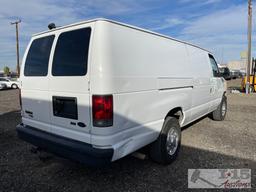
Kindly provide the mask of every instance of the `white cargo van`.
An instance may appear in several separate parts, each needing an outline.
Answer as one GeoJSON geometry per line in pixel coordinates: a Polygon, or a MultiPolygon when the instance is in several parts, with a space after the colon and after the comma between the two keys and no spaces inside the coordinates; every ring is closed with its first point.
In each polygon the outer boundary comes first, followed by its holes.
{"type": "Polygon", "coordinates": [[[89,164],[102,164],[119,159],[145,146],[149,146],[150,156],[154,161],[165,164],[172,162],[178,154],[181,140],[181,128],[203,116],[211,113],[213,120],[223,120],[227,110],[227,103],[225,95],[225,80],[219,76],[219,71],[213,55],[207,51],[194,45],[146,30],[114,21],[103,19],[95,19],[49,30],[33,36],[24,55],[20,77],[21,84],[22,122],[17,128],[18,136],[22,139],[42,149],[70,159],[89,164]]]}

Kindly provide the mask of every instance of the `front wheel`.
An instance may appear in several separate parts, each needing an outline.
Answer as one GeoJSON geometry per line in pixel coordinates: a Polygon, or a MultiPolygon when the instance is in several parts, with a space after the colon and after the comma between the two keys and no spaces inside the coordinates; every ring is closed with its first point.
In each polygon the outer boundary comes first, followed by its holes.
{"type": "Polygon", "coordinates": [[[155,142],[151,144],[150,151],[150,155],[152,159],[153,160],[159,163],[164,164],[169,164],[176,159],[177,155],[178,155],[181,143],[181,130],[178,119],[174,117],[167,117],[164,122],[162,130],[158,138],[155,142]]]}
{"type": "Polygon", "coordinates": [[[222,100],[218,107],[215,111],[213,111],[211,115],[213,120],[220,121],[224,120],[227,112],[227,97],[224,95],[222,98],[222,100]]]}

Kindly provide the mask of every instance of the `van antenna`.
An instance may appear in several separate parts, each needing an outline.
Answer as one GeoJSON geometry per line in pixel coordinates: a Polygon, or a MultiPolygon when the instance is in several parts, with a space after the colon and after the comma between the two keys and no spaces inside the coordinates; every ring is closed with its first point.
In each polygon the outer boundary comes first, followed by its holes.
{"type": "Polygon", "coordinates": [[[48,25],[48,29],[51,30],[56,28],[56,27],[55,23],[51,23],[48,25]]]}

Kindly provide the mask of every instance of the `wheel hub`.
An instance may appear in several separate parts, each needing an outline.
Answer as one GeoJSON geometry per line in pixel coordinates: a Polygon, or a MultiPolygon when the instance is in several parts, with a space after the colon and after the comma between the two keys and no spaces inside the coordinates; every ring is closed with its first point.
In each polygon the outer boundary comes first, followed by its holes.
{"type": "Polygon", "coordinates": [[[176,151],[178,147],[179,141],[179,135],[176,129],[174,128],[170,128],[170,129],[167,135],[166,144],[167,152],[169,155],[173,155],[176,151]]]}

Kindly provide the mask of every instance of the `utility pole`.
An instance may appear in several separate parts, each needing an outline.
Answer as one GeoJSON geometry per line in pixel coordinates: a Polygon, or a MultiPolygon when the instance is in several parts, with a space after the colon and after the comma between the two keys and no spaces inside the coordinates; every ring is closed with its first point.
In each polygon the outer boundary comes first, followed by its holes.
{"type": "Polygon", "coordinates": [[[249,94],[250,92],[250,74],[251,58],[251,42],[252,26],[252,4],[251,0],[248,0],[248,47],[247,64],[247,71],[246,78],[247,76],[246,85],[246,94],[249,94]]]}
{"type": "Polygon", "coordinates": [[[19,37],[18,24],[22,22],[21,21],[20,19],[14,22],[11,22],[11,25],[14,25],[15,23],[16,31],[16,49],[17,59],[16,70],[19,78],[20,72],[19,57],[19,37]]]}

